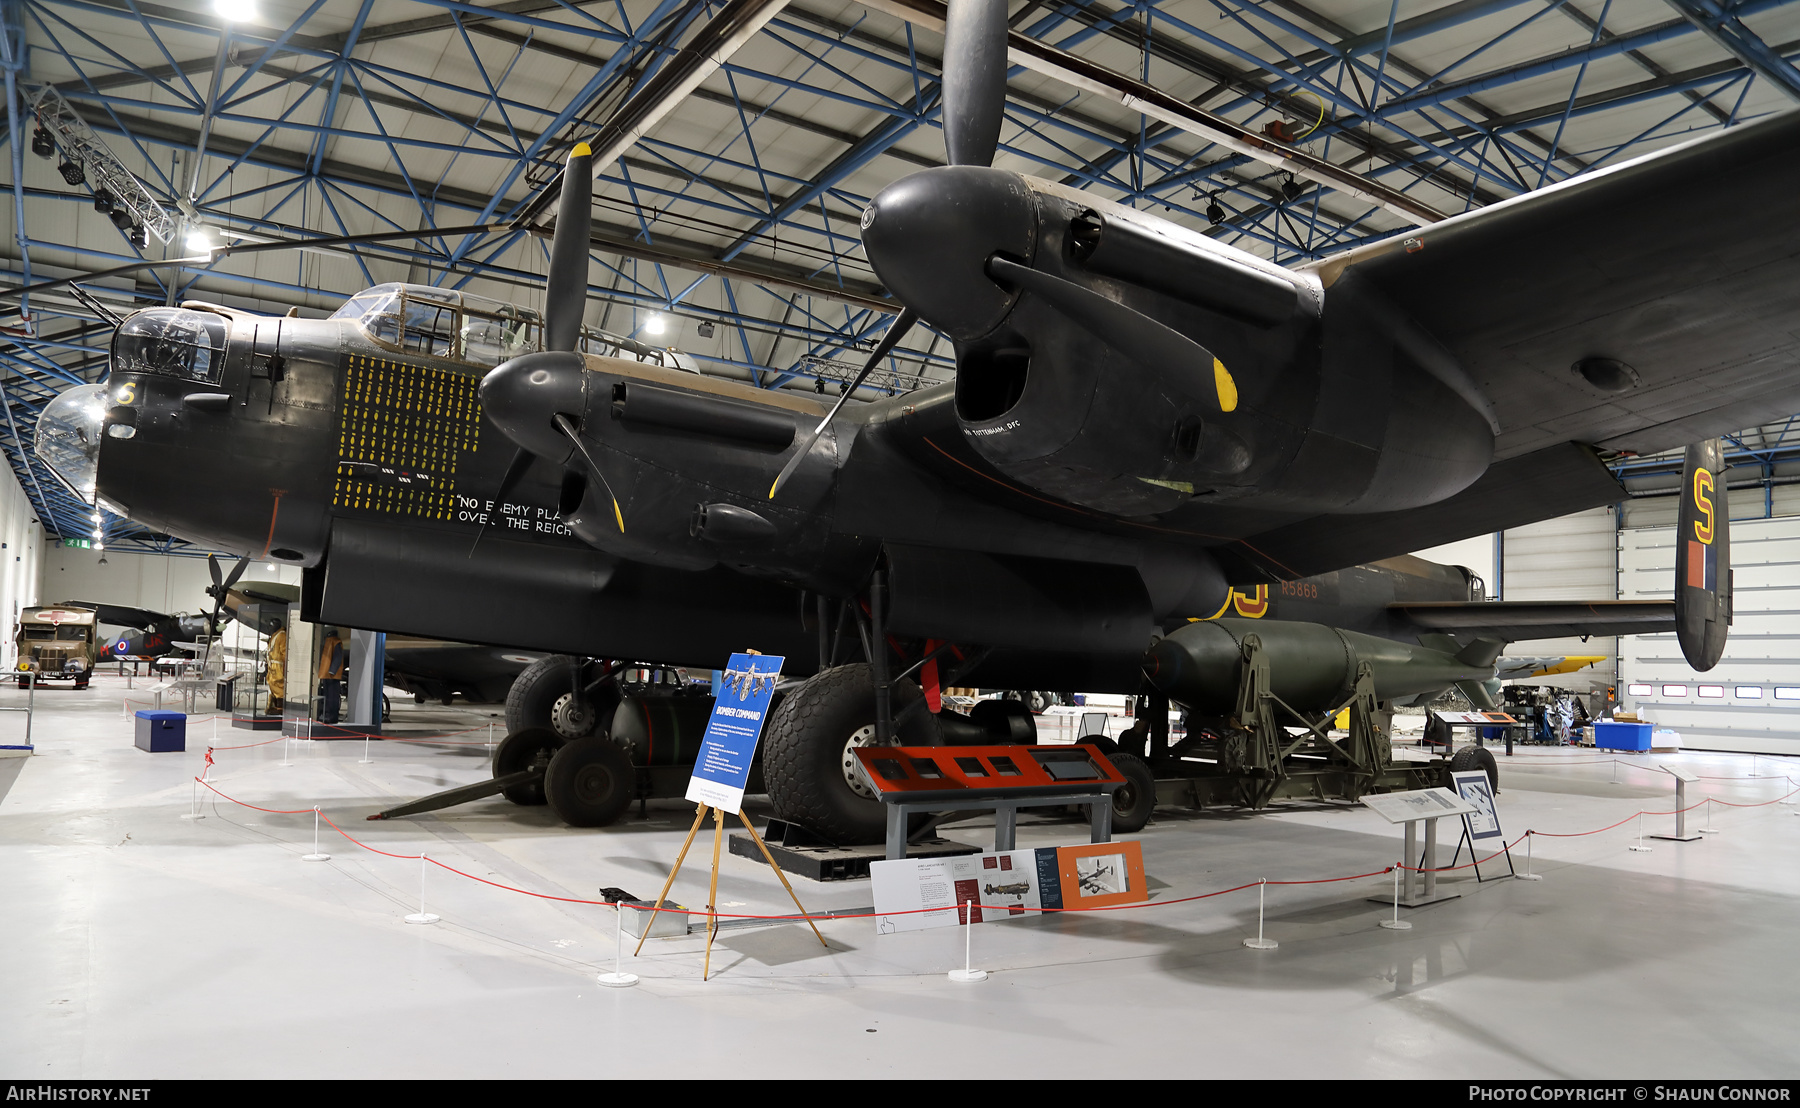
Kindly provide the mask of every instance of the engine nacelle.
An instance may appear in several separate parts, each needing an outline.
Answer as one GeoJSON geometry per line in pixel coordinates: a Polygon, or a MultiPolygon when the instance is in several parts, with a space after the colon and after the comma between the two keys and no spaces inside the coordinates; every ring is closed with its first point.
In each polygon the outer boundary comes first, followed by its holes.
{"type": "Polygon", "coordinates": [[[865,215],[865,244],[878,272],[903,300],[956,341],[956,412],[971,448],[1010,479],[1049,496],[1123,518],[1162,515],[1196,503],[1310,512],[1377,512],[1432,504],[1466,487],[1484,472],[1493,454],[1493,421],[1478,390],[1442,347],[1349,273],[1327,290],[1313,274],[1289,271],[1163,220],[1049,182],[969,166],[917,173],[882,192],[865,215]],[[994,258],[1025,268],[1106,309],[1103,326],[1036,290],[994,276],[994,258]],[[1135,343],[1134,333],[1164,333],[1174,331],[1175,343],[1135,343]],[[1148,347],[1178,354],[1146,358],[1148,347]]]}

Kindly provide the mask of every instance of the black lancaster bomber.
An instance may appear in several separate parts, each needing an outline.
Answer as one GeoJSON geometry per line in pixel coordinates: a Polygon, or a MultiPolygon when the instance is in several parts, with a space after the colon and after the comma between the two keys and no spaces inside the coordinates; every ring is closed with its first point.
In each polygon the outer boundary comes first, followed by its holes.
{"type": "MultiPolygon", "coordinates": [[[[771,719],[764,769],[777,811],[841,839],[880,830],[880,814],[852,769],[851,745],[951,736],[949,716],[917,709],[937,684],[1141,692],[1152,640],[1259,594],[1295,608],[1347,567],[1624,499],[1603,452],[1677,448],[1799,410],[1800,113],[1753,123],[1295,269],[1284,269],[1163,220],[1051,182],[992,168],[1005,86],[1005,6],[992,0],[953,0],[949,8],[943,117],[950,164],[895,181],[863,213],[863,244],[898,313],[863,374],[918,322],[954,341],[955,383],[859,405],[704,377],[584,337],[592,168],[584,143],[569,154],[541,317],[446,290],[399,284],[367,290],[328,320],[275,319],[199,303],[136,312],[118,327],[107,381],[64,394],[41,417],[38,449],[74,487],[137,520],[200,542],[306,567],[304,605],[320,621],[579,654],[712,666],[744,646],[788,656],[788,674],[810,677],[771,719]]],[[[1428,647],[1439,686],[1490,676],[1502,642],[1551,635],[1676,629],[1697,667],[1716,662],[1730,614],[1721,461],[1715,444],[1689,452],[1681,581],[1672,604],[1538,607],[1485,603],[1451,580],[1370,607],[1368,634],[1428,647]]],[[[1230,648],[1249,656],[1270,645],[1272,623],[1230,648]]]]}

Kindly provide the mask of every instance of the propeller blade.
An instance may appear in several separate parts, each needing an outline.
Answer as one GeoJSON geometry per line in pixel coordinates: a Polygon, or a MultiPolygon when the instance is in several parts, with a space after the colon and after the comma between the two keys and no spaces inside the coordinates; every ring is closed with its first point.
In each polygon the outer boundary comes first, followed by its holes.
{"type": "Polygon", "coordinates": [[[554,351],[575,351],[586,304],[592,201],[592,154],[586,143],[577,143],[571,152],[563,171],[557,218],[551,244],[545,303],[544,349],[554,351]]]}
{"type": "Polygon", "coordinates": [[[1007,6],[1005,0],[949,0],[946,21],[946,34],[942,89],[942,121],[948,158],[951,165],[991,166],[996,151],[1004,108],[1007,70],[1007,6]]]}
{"type": "Polygon", "coordinates": [[[223,588],[228,591],[234,586],[244,573],[251,561],[249,556],[245,555],[238,561],[224,581],[223,588]]]}
{"type": "MultiPolygon", "coordinates": [[[[496,503],[502,503],[524,477],[535,460],[535,456],[521,447],[515,454],[503,476],[495,496],[496,503]]],[[[467,557],[472,557],[485,533],[487,523],[485,518],[480,527],[467,557]]]]}
{"type": "Polygon", "coordinates": [[[845,390],[806,442],[785,465],[772,485],[769,494],[771,501],[797,469],[849,398],[878,364],[892,349],[917,320],[917,314],[909,308],[903,310],[890,326],[862,369],[845,390]]]}
{"type": "Polygon", "coordinates": [[[1215,389],[1209,394],[1220,412],[1236,408],[1236,386],[1225,367],[1210,352],[1191,339],[1148,316],[1075,283],[1027,267],[995,255],[988,260],[986,269],[991,278],[1020,287],[1041,297],[1113,349],[1149,367],[1187,365],[1198,369],[1212,363],[1215,389]]]}
{"type": "Polygon", "coordinates": [[[242,556],[229,573],[222,577],[216,554],[208,554],[209,571],[213,584],[206,592],[215,597],[215,607],[210,619],[212,629],[202,661],[202,675],[206,674],[212,643],[218,636],[221,616],[228,593],[246,570],[251,560],[248,555],[242,556]]]}
{"type": "Polygon", "coordinates": [[[615,512],[615,519],[622,535],[625,530],[621,509],[617,498],[597,464],[589,453],[579,434],[574,421],[564,413],[557,413],[554,417],[555,426],[570,439],[585,461],[590,472],[601,485],[611,499],[615,512]]]}

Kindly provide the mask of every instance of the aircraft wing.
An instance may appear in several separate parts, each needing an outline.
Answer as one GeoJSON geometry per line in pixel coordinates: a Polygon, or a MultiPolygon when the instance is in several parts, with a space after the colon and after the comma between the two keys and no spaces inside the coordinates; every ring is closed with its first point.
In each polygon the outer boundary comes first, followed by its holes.
{"type": "Polygon", "coordinates": [[[1800,112],[1790,112],[1603,170],[1316,263],[1311,267],[1326,284],[1359,279],[1373,284],[1449,349],[1492,402],[1500,426],[1495,460],[1502,461],[1570,441],[1641,453],[1670,449],[1800,412],[1800,297],[1800,112]],[[1612,359],[1630,369],[1590,365],[1587,377],[1574,367],[1590,359],[1612,359]]]}
{"type": "Polygon", "coordinates": [[[1501,680],[1521,680],[1529,678],[1573,673],[1605,661],[1607,656],[1503,656],[1497,661],[1495,677],[1501,680]]]}
{"type": "Polygon", "coordinates": [[[1676,625],[1674,600],[1639,601],[1617,600],[1586,602],[1540,601],[1416,602],[1390,605],[1388,610],[1429,631],[1509,642],[1534,639],[1659,633],[1674,632],[1676,625]]]}
{"type": "Polygon", "coordinates": [[[165,614],[139,608],[102,603],[72,600],[64,602],[65,605],[95,610],[97,621],[103,624],[150,630],[169,617],[165,614]]]}

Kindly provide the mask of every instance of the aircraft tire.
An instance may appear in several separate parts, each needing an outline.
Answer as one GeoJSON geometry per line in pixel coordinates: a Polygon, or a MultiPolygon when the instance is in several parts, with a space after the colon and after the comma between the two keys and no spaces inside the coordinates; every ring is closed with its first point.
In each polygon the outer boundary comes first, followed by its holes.
{"type": "Polygon", "coordinates": [[[1031,745],[1038,743],[1038,732],[1035,717],[1026,705],[1019,701],[1005,698],[978,701],[969,712],[969,718],[995,734],[994,743],[1031,745]]]}
{"type": "Polygon", "coordinates": [[[1469,746],[1455,752],[1450,761],[1445,779],[1445,786],[1449,787],[1451,783],[1448,774],[1479,769],[1485,771],[1488,776],[1492,791],[1497,795],[1500,791],[1498,783],[1497,763],[1492,752],[1483,747],[1469,746]]]}
{"type": "MultiPolygon", "coordinates": [[[[776,817],[794,823],[837,845],[881,842],[886,834],[886,815],[883,803],[858,794],[845,775],[851,747],[865,744],[875,718],[873,681],[869,665],[861,663],[823,670],[790,691],[769,720],[763,755],[764,778],[776,817]]],[[[898,739],[903,745],[938,745],[936,719],[925,712],[908,719],[898,739]]],[[[917,684],[907,679],[892,685],[892,707],[896,714],[923,696],[917,684]]]]}
{"type": "MultiPolygon", "coordinates": [[[[555,754],[564,744],[564,740],[546,727],[510,732],[496,748],[493,756],[492,771],[496,777],[537,766],[547,769],[555,754]]],[[[525,806],[540,806],[547,802],[542,779],[505,788],[502,793],[510,802],[525,806]]]]}
{"type": "Polygon", "coordinates": [[[569,670],[572,656],[552,655],[531,663],[515,679],[506,697],[506,724],[509,733],[538,729],[551,729],[566,739],[583,737],[610,723],[610,709],[587,713],[590,724],[582,734],[568,733],[554,726],[555,711],[558,700],[572,691],[569,670]]]}
{"type": "Polygon", "coordinates": [[[1118,743],[1108,736],[1096,734],[1080,736],[1074,741],[1078,744],[1088,744],[1096,747],[1109,758],[1122,752],[1118,743]]]}
{"type": "Polygon", "coordinates": [[[1143,761],[1130,754],[1121,752],[1109,754],[1109,758],[1128,783],[1113,792],[1112,830],[1116,832],[1135,833],[1142,830],[1150,821],[1156,802],[1156,783],[1153,773],[1143,761]]]}
{"type": "Polygon", "coordinates": [[[574,827],[601,827],[615,822],[629,807],[636,778],[629,755],[608,737],[590,736],[568,742],[553,754],[545,774],[543,788],[549,806],[566,823],[574,827]]]}

